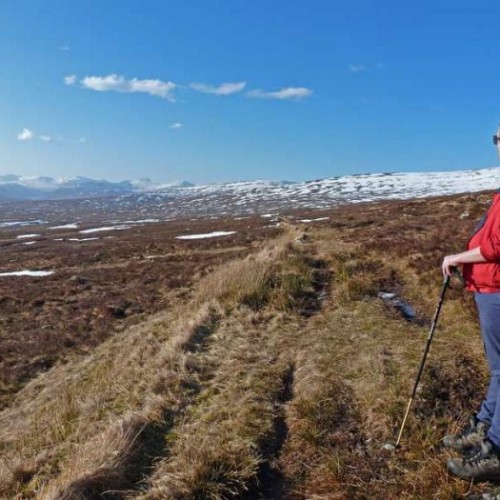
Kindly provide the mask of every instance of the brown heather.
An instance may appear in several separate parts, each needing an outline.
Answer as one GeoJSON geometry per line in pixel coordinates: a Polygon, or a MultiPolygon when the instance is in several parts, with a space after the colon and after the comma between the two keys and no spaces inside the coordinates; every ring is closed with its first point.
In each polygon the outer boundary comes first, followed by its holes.
{"type": "Polygon", "coordinates": [[[231,498],[338,499],[355,498],[400,499],[456,498],[496,491],[494,484],[470,485],[447,475],[445,464],[449,454],[439,447],[443,434],[457,429],[479,402],[485,388],[486,374],[477,320],[470,297],[456,281],[448,294],[418,395],[406,427],[401,450],[393,454],[380,449],[385,442],[394,441],[414,379],[441,285],[439,265],[444,254],[459,251],[488,198],[487,194],[344,207],[319,213],[301,213],[300,217],[330,216],[330,220],[306,225],[296,222],[294,213],[287,216],[279,236],[241,242],[248,251],[202,269],[181,294],[170,293],[168,304],[109,335],[87,352],[73,354],[32,377],[0,413],[0,497],[5,498],[76,499],[227,499],[231,498]],[[410,323],[377,297],[380,291],[395,292],[417,310],[417,321],[410,323]]]}

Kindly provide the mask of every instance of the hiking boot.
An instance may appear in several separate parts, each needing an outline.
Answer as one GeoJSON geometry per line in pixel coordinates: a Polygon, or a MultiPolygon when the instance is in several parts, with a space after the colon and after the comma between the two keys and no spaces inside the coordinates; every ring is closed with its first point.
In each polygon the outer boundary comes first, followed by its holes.
{"type": "Polygon", "coordinates": [[[475,450],[466,457],[450,459],[447,464],[448,470],[455,475],[463,479],[481,481],[496,481],[500,480],[500,451],[490,440],[486,439],[475,450]]]}
{"type": "Polygon", "coordinates": [[[484,422],[477,420],[475,416],[471,416],[469,425],[462,430],[459,434],[453,434],[447,435],[443,438],[442,442],[445,447],[465,451],[478,446],[482,443],[485,438],[490,425],[484,422]]]}

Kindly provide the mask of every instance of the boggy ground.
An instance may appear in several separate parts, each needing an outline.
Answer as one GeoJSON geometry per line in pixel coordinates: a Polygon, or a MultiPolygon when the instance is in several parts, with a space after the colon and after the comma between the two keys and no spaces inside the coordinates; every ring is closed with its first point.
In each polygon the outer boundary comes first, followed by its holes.
{"type": "Polygon", "coordinates": [[[213,267],[234,258],[246,255],[260,241],[276,233],[277,229],[264,218],[256,217],[233,220],[180,220],[138,225],[125,230],[112,230],[87,234],[78,232],[89,228],[110,227],[114,224],[88,221],[75,229],[49,230],[50,224],[0,229],[1,273],[26,269],[54,270],[54,275],[41,278],[25,277],[0,277],[0,408],[4,407],[13,396],[28,380],[75,353],[88,353],[112,334],[168,306],[173,299],[188,294],[194,282],[213,267]],[[236,231],[236,234],[211,239],[179,240],[175,236],[187,234],[208,233],[215,230],[236,231]],[[30,238],[16,238],[28,234],[38,234],[30,238]]]}
{"type": "MultiPolygon", "coordinates": [[[[189,273],[194,263],[185,264],[182,294],[176,286],[165,288],[168,300],[140,313],[121,328],[112,328],[121,318],[110,320],[111,331],[84,350],[73,348],[19,389],[0,414],[0,493],[4,498],[213,499],[238,498],[334,499],[355,498],[464,498],[495,491],[495,484],[471,485],[448,475],[445,465],[449,453],[440,448],[441,437],[464,421],[480,400],[487,380],[477,320],[470,297],[455,280],[447,296],[426,370],[398,453],[381,450],[383,443],[394,440],[404,412],[441,287],[440,263],[444,254],[462,250],[475,221],[486,208],[490,194],[352,206],[319,213],[289,213],[268,237],[259,218],[248,232],[216,248],[216,241],[192,242],[193,255],[175,240],[167,253],[199,256],[214,252],[221,260],[189,273]],[[396,293],[416,309],[419,321],[409,323],[377,296],[380,291],[396,293]],[[302,224],[299,219],[330,218],[302,224]]],[[[124,251],[123,266],[144,260],[124,251]]],[[[126,288],[127,282],[118,282],[116,289],[126,288]]],[[[102,240],[103,252],[112,240],[102,240]]],[[[67,278],[84,272],[71,270],[67,278]]],[[[72,260],[59,257],[61,265],[72,260]]],[[[107,274],[106,283],[117,274],[107,274]]]]}

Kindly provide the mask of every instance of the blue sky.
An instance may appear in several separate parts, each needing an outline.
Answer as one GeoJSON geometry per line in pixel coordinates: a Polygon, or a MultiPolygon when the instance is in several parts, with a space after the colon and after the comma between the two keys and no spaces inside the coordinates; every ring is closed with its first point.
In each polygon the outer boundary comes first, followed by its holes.
{"type": "Polygon", "coordinates": [[[207,0],[131,1],[3,0],[0,7],[0,174],[67,176],[79,175],[116,180],[149,177],[158,183],[184,179],[199,183],[261,178],[270,179],[303,180],[366,172],[436,171],[487,167],[498,164],[490,138],[500,121],[500,34],[496,3],[489,2],[336,0],[207,0]]]}

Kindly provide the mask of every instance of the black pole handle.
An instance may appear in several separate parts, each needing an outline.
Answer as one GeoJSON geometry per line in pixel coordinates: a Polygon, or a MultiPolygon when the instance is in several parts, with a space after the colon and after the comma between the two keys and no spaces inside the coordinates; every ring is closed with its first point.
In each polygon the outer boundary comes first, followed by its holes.
{"type": "Polygon", "coordinates": [[[440,295],[440,297],[434,316],[430,331],[428,336],[423,355],[413,389],[411,398],[415,397],[417,389],[423,370],[425,363],[430,347],[437,323],[444,299],[446,291],[449,285],[451,276],[447,275],[444,280],[440,295]]]}

